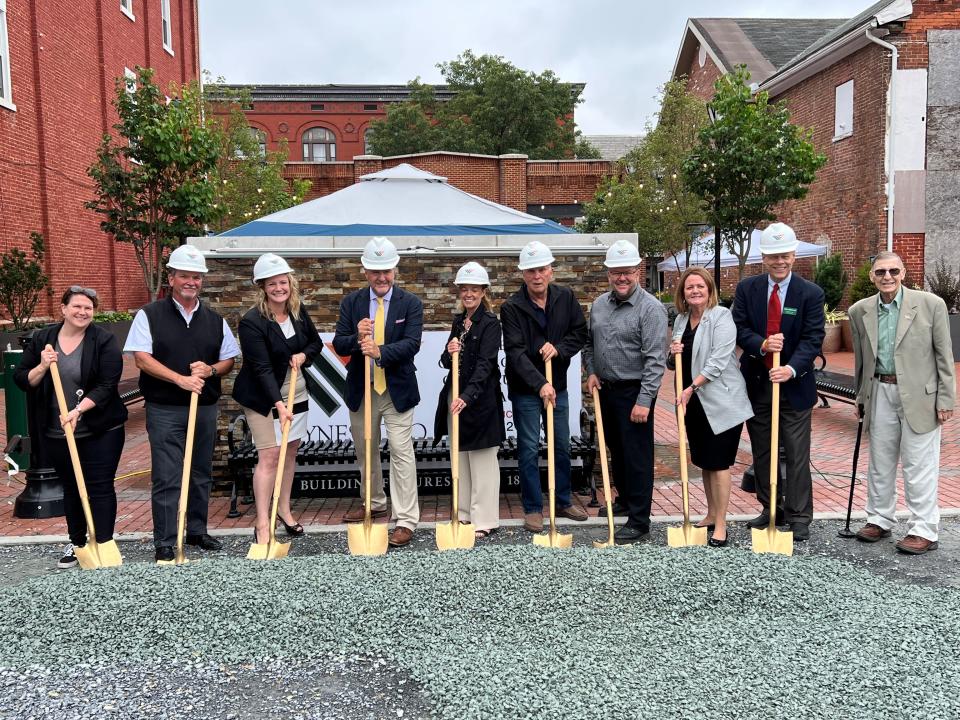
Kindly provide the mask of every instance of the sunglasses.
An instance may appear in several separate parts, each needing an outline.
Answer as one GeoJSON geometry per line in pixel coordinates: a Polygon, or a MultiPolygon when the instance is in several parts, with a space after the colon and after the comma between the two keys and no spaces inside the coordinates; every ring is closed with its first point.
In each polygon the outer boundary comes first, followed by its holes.
{"type": "Polygon", "coordinates": [[[875,277],[880,278],[884,277],[888,272],[891,277],[896,277],[900,275],[901,269],[896,267],[892,268],[879,268],[874,270],[873,273],[875,277]]]}
{"type": "Polygon", "coordinates": [[[77,285],[73,285],[68,288],[68,292],[72,294],[81,294],[91,299],[96,299],[98,296],[96,290],[91,288],[87,288],[77,285]]]}

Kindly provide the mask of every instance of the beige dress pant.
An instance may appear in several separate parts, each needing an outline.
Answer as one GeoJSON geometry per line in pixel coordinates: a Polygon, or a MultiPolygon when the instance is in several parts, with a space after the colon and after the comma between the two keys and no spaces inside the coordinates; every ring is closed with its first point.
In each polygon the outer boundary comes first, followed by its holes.
{"type": "Polygon", "coordinates": [[[499,506],[500,474],[498,458],[498,446],[476,450],[459,452],[459,521],[472,523],[476,530],[491,530],[499,527],[499,506]]]}
{"type": "MultiPolygon", "coordinates": [[[[379,452],[381,437],[381,420],[386,428],[390,451],[391,490],[392,506],[391,517],[399,526],[414,530],[419,522],[420,512],[412,431],[414,409],[401,413],[395,409],[388,392],[379,395],[371,387],[372,401],[372,442],[371,507],[375,510],[383,510],[387,505],[379,452]]],[[[364,423],[362,404],[359,411],[350,413],[351,430],[362,482],[366,482],[364,423]]]]}
{"type": "Polygon", "coordinates": [[[916,535],[931,541],[937,541],[940,517],[937,498],[941,435],[941,427],[927,433],[915,434],[905,418],[897,385],[880,382],[874,378],[874,389],[870,422],[870,458],[867,483],[868,495],[866,507],[867,521],[889,531],[896,523],[895,514],[897,495],[896,481],[898,462],[902,464],[905,503],[910,514],[907,534],[916,535]]]}

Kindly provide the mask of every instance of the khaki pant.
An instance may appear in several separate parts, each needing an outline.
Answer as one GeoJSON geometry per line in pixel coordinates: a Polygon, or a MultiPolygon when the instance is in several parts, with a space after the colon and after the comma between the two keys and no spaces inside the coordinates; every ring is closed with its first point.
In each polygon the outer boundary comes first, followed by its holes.
{"type": "MultiPolygon", "coordinates": [[[[382,510],[387,505],[379,452],[381,437],[380,427],[382,421],[386,428],[390,451],[392,518],[398,526],[414,530],[419,522],[420,512],[418,497],[415,458],[412,435],[414,409],[401,413],[396,410],[387,391],[381,395],[372,390],[372,428],[371,509],[382,510]]],[[[361,469],[361,481],[366,482],[364,422],[362,405],[359,411],[350,413],[351,430],[358,462],[361,469]]]]}
{"type": "Polygon", "coordinates": [[[476,530],[489,530],[499,527],[499,502],[500,480],[499,462],[497,457],[498,447],[459,452],[459,521],[472,523],[476,530]]]}

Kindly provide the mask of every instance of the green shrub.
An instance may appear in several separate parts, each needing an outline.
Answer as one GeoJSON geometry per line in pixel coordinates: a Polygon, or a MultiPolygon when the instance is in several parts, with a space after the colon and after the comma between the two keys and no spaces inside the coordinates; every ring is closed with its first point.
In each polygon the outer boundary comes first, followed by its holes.
{"type": "Polygon", "coordinates": [[[121,311],[103,311],[95,313],[93,320],[98,323],[111,322],[120,322],[132,320],[133,316],[129,312],[121,311]]]}
{"type": "Polygon", "coordinates": [[[945,258],[941,256],[935,263],[933,274],[926,274],[926,281],[930,292],[942,298],[946,304],[948,312],[952,313],[960,311],[960,272],[954,273],[951,265],[947,264],[945,258]]]}
{"type": "Polygon", "coordinates": [[[5,307],[13,323],[13,330],[17,332],[25,328],[39,301],[42,291],[50,292],[48,278],[43,271],[43,262],[45,251],[43,236],[39,233],[33,231],[30,235],[33,260],[29,259],[24,251],[14,248],[0,256],[0,305],[5,307]]]}
{"type": "Polygon", "coordinates": [[[852,284],[850,289],[849,298],[850,305],[862,299],[875,295],[878,291],[871,278],[871,273],[872,263],[868,260],[858,267],[852,284]]]}
{"type": "Polygon", "coordinates": [[[848,281],[848,276],[842,265],[842,255],[835,253],[827,257],[817,266],[814,277],[814,281],[824,292],[826,305],[830,307],[836,307],[841,303],[848,281]]]}

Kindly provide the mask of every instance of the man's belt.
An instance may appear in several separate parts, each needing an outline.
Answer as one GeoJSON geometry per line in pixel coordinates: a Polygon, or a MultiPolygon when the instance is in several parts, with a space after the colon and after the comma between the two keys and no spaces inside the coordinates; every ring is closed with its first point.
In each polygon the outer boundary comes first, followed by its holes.
{"type": "Polygon", "coordinates": [[[882,383],[891,384],[897,384],[897,377],[895,374],[891,374],[875,373],[874,377],[882,383]]]}

